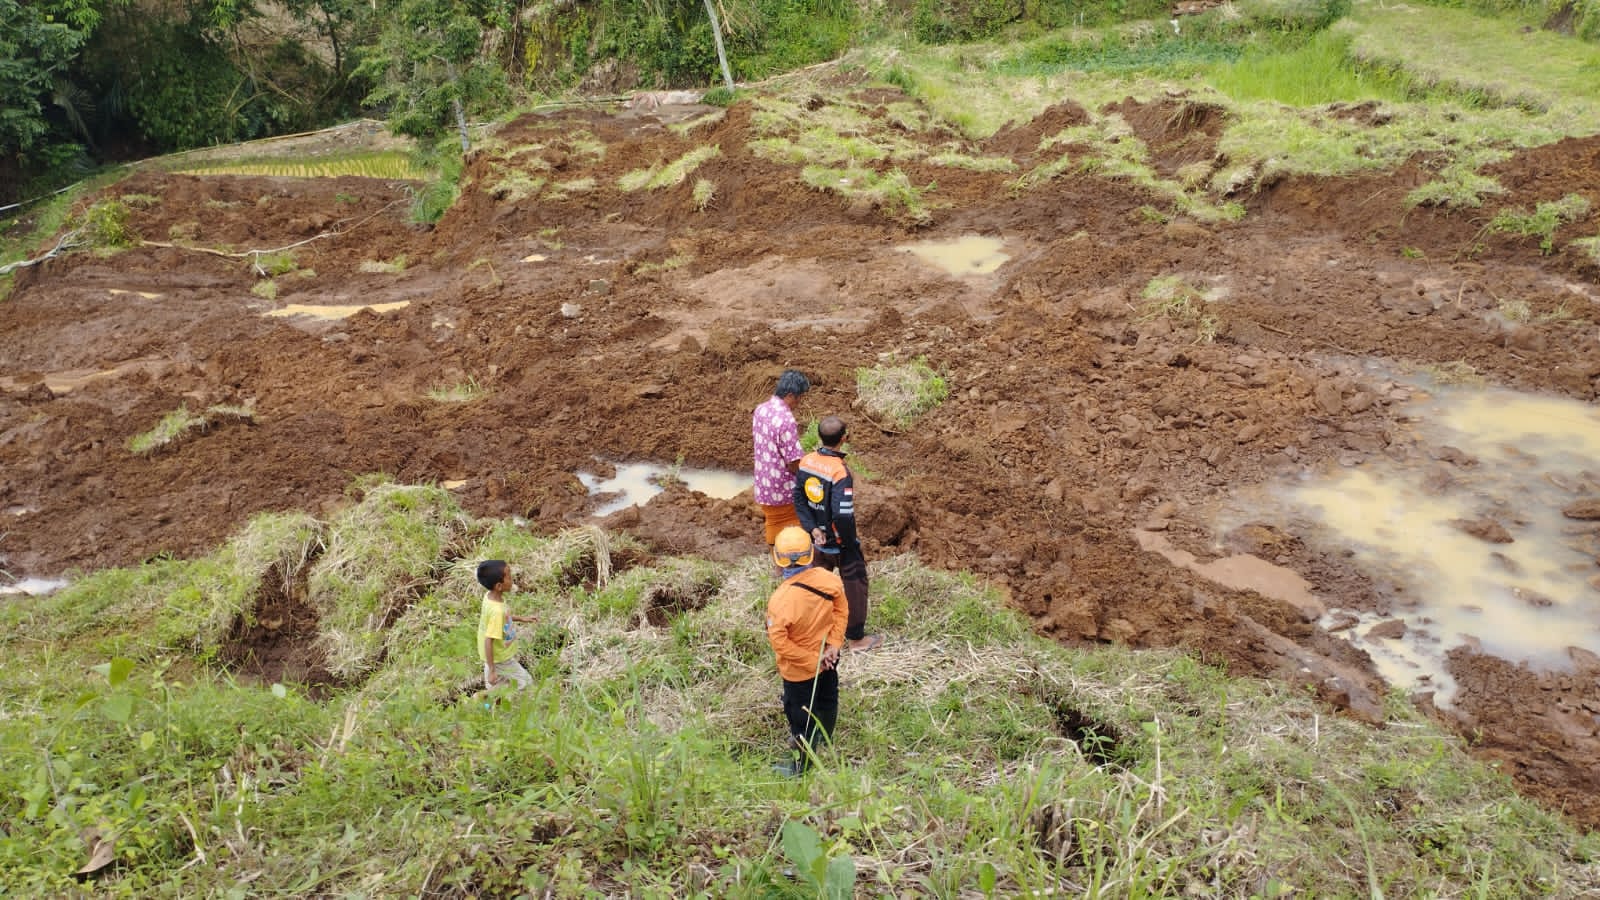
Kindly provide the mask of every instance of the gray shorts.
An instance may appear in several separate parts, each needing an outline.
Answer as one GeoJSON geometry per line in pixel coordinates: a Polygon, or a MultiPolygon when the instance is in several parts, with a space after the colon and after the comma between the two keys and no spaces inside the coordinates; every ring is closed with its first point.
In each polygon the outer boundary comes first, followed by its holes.
{"type": "MultiPolygon", "coordinates": [[[[495,664],[495,673],[498,677],[516,682],[518,689],[522,690],[530,687],[532,682],[531,674],[527,671],[515,657],[495,664]]],[[[485,684],[488,684],[488,664],[486,663],[484,668],[485,684]]]]}

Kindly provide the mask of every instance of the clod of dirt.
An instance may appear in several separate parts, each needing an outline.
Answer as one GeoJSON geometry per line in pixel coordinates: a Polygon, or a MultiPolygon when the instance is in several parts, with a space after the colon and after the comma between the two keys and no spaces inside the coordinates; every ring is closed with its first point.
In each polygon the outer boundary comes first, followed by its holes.
{"type": "Polygon", "coordinates": [[[1513,588],[1513,596],[1527,605],[1536,608],[1548,608],[1554,606],[1554,601],[1549,597],[1537,592],[1521,588],[1513,588]]]}
{"type": "Polygon", "coordinates": [[[1461,468],[1469,468],[1477,466],[1479,461],[1475,458],[1455,447],[1446,445],[1430,451],[1431,458],[1439,461],[1446,462],[1461,468]]]}
{"type": "Polygon", "coordinates": [[[1562,511],[1565,517],[1578,520],[1600,520],[1600,497],[1592,497],[1579,500],[1567,505],[1562,511]]]}
{"type": "Polygon", "coordinates": [[[651,625],[658,628],[668,627],[674,619],[686,612],[705,608],[716,586],[709,584],[689,584],[685,585],[656,585],[648,589],[643,599],[645,620],[651,625]]]}
{"type": "Polygon", "coordinates": [[[1506,544],[1514,542],[1514,539],[1504,526],[1490,516],[1485,516],[1475,519],[1458,519],[1452,520],[1451,525],[1457,529],[1473,537],[1495,544],[1506,544]]]}
{"type": "Polygon", "coordinates": [[[1403,637],[1407,631],[1407,625],[1403,620],[1395,619],[1390,619],[1375,625],[1366,632],[1366,637],[1373,639],[1397,639],[1403,637]]]}
{"type": "Polygon", "coordinates": [[[1334,633],[1346,631],[1356,626],[1360,620],[1356,615],[1346,612],[1341,612],[1334,615],[1326,627],[1327,632],[1334,633]]]}

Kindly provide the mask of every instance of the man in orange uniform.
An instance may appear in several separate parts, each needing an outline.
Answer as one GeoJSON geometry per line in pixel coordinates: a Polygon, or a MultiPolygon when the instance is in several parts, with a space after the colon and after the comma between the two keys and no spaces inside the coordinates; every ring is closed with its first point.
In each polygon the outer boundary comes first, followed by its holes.
{"type": "Polygon", "coordinates": [[[781,775],[796,776],[807,770],[814,748],[830,740],[838,712],[838,677],[836,667],[845,632],[849,606],[838,574],[811,565],[814,554],[811,538],[798,526],[782,528],[774,541],[773,562],[782,569],[783,580],[768,601],[767,630],[783,683],[783,705],[790,732],[790,760],[775,767],[781,775]]]}
{"type": "Polygon", "coordinates": [[[838,572],[848,597],[849,617],[846,633],[847,647],[852,650],[871,650],[882,644],[882,635],[867,635],[864,630],[868,613],[868,573],[856,525],[853,476],[845,461],[846,454],[841,447],[847,429],[843,419],[828,415],[819,422],[818,433],[822,446],[801,458],[793,489],[793,504],[802,528],[809,532],[821,556],[821,566],[838,572]]]}

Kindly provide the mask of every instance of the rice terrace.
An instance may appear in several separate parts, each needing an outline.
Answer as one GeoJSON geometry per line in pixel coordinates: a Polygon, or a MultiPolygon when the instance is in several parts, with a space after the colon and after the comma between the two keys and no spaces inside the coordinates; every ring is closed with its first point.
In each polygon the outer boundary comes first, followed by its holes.
{"type": "MultiPolygon", "coordinates": [[[[0,892],[8,896],[609,897],[1600,897],[1600,11],[1594,3],[1439,5],[1298,0],[1181,4],[1147,17],[1044,21],[1054,3],[788,3],[863,24],[848,48],[720,89],[708,25],[694,77],[650,77],[592,56],[585,80],[496,116],[446,116],[441,138],[410,141],[372,121],[132,162],[6,221],[0,306],[0,892]],[[843,656],[837,738],[803,778],[772,773],[786,731],[763,617],[776,581],[750,488],[751,415],[786,368],[811,379],[795,413],[802,430],[833,413],[846,419],[880,649],[843,656]],[[473,644],[484,558],[512,563],[530,690],[485,692],[473,644]]],[[[714,4],[741,60],[768,1],[714,4]]],[[[536,3],[547,49],[611,46],[536,3]]]]}

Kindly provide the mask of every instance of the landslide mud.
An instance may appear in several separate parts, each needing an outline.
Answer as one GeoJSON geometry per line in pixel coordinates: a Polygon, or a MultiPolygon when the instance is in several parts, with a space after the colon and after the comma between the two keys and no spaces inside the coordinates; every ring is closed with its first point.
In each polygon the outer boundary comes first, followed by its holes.
{"type": "MultiPolygon", "coordinates": [[[[1230,225],[1155,220],[1142,209],[1160,201],[1122,182],[1072,176],[1012,197],[1003,176],[902,163],[915,184],[938,183],[932,225],[910,230],[880,210],[805,188],[794,170],[753,157],[748,108],[682,137],[651,116],[581,113],[515,122],[501,136],[508,147],[586,128],[608,146],[604,158],[562,153],[554,176],[595,182],[561,201],[496,198],[492,153],[472,157],[461,201],[432,229],[406,223],[407,185],[375,180],[139,175],[111,191],[162,198],[133,212],[144,238],[236,250],[274,248],[337,231],[302,246],[269,300],[247,262],[184,249],[143,247],[105,258],[82,252],[22,272],[0,315],[0,569],[38,577],[207,551],[260,511],[336,511],[362,473],[449,484],[476,515],[523,516],[542,532],[587,521],[590,499],[574,474],[598,457],[732,469],[748,466],[748,416],[786,366],[813,376],[801,419],[837,412],[852,422],[851,447],[873,475],[860,492],[869,558],[912,551],[931,565],[977,571],[1057,639],[1181,647],[1234,671],[1302,682],[1350,714],[1378,721],[1385,689],[1362,652],[1317,627],[1295,604],[1249,589],[1230,589],[1139,545],[1136,530],[1209,561],[1220,546],[1295,569],[1327,606],[1382,610],[1382,587],[1337,553],[1265,527],[1218,535],[1189,511],[1229,491],[1321,465],[1415,452],[1395,439],[1397,392],[1329,360],[1373,356],[1401,366],[1470,367],[1497,384],[1594,401],[1600,369],[1598,267],[1569,251],[1542,256],[1536,241],[1483,233],[1482,214],[1405,208],[1423,166],[1349,180],[1285,179],[1244,197],[1250,214],[1230,225]],[[854,404],[856,368],[921,356],[948,375],[950,399],[903,433],[874,425],[854,404]],[[991,275],[954,277],[900,250],[907,243],[977,234],[1002,239],[1011,259],[991,275]],[[1216,340],[1141,308],[1146,284],[1171,275],[1212,292],[1216,340]],[[196,412],[216,404],[252,404],[254,419],[227,418],[143,456],[127,443],[180,405],[196,412]],[[616,179],[709,142],[723,150],[678,188],[622,193],[616,179]],[[342,319],[265,316],[275,308],[404,303],[342,319]],[[1505,298],[1524,300],[1535,315],[1520,325],[1495,314],[1505,298]],[[480,392],[471,402],[441,402],[429,392],[470,383],[480,392]],[[691,194],[696,177],[716,182],[716,199],[698,212],[691,194]]],[[[1570,672],[1539,673],[1464,650],[1451,654],[1457,705],[1444,714],[1530,793],[1589,827],[1600,823],[1600,664],[1579,658],[1570,672]]],[[[663,551],[730,559],[760,551],[760,529],[747,495],[729,502],[671,488],[647,505],[607,519],[663,551]]],[[[1507,204],[1525,208],[1575,192],[1600,201],[1600,138],[1535,149],[1497,167],[1507,204]]],[[[1120,103],[1161,172],[1211,158],[1222,112],[1201,105],[1120,103]]],[[[1026,168],[1040,139],[1084,117],[1069,104],[972,150],[1011,155],[1026,168]]],[[[1594,214],[1559,231],[1557,245],[1600,230],[1594,214]]]]}

